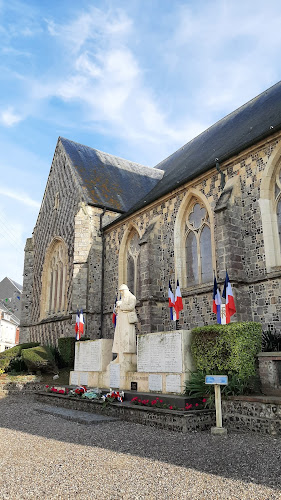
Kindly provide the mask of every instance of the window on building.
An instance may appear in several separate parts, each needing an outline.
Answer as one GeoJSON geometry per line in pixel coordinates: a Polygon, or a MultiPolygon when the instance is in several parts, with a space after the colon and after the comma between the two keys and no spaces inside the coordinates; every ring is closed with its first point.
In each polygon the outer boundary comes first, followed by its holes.
{"type": "Polygon", "coordinates": [[[212,267],[212,254],[211,237],[210,224],[207,210],[199,201],[195,200],[188,209],[186,216],[185,250],[186,252],[186,269],[187,287],[193,285],[207,283],[212,281],[212,276],[213,272],[212,267]]]}
{"type": "Polygon", "coordinates": [[[50,246],[46,256],[43,273],[42,296],[41,305],[42,303],[41,315],[46,316],[65,312],[66,308],[66,298],[67,262],[67,249],[65,243],[61,240],[55,239],[50,246]]]}
{"type": "Polygon", "coordinates": [[[136,230],[132,230],[129,236],[127,246],[127,285],[132,293],[136,296],[139,296],[140,288],[140,249],[139,242],[140,240],[139,235],[136,230]]]}
{"type": "Polygon", "coordinates": [[[279,169],[279,171],[276,176],[275,183],[275,200],[277,219],[277,223],[279,236],[280,248],[281,250],[281,169],[279,169]]]}

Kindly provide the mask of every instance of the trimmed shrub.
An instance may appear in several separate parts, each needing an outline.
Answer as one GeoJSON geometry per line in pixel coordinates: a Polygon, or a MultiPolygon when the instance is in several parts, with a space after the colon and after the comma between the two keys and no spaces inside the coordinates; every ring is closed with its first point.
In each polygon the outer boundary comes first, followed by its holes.
{"type": "Polygon", "coordinates": [[[58,369],[55,363],[55,360],[50,348],[47,346],[40,346],[27,349],[22,350],[22,357],[29,371],[33,372],[40,371],[50,373],[57,373],[58,369]]]}
{"type": "Polygon", "coordinates": [[[259,323],[251,322],[245,322],[241,323],[231,323],[227,325],[212,325],[193,329],[192,332],[191,350],[198,370],[208,373],[215,373],[236,374],[240,381],[246,380],[256,375],[256,355],[261,351],[262,335],[262,328],[259,323]]]}
{"type": "Polygon", "coordinates": [[[63,337],[58,339],[58,349],[64,366],[73,368],[74,364],[75,350],[75,345],[76,339],[73,337],[63,337]]]}
{"type": "Polygon", "coordinates": [[[8,371],[13,368],[11,368],[12,361],[16,359],[21,357],[21,354],[24,349],[29,349],[27,348],[35,347],[41,345],[38,343],[23,343],[6,350],[0,353],[0,369],[2,369],[6,371],[8,371]]]}

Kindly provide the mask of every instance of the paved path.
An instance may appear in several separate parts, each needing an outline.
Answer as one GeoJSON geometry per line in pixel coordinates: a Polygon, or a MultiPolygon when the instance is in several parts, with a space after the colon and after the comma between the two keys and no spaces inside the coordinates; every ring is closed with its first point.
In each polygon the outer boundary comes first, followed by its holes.
{"type": "Polygon", "coordinates": [[[281,439],[266,436],[230,434],[227,438],[212,436],[207,432],[184,435],[120,421],[99,421],[86,425],[36,411],[44,406],[27,397],[7,397],[0,400],[0,498],[9,500],[26,499],[167,499],[220,500],[245,499],[258,500],[281,499],[281,439]]]}

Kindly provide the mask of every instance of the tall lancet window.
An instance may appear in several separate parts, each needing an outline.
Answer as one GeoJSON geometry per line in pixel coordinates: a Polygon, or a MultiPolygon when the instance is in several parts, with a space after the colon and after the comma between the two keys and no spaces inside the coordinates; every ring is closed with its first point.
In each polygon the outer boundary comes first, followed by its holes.
{"type": "Polygon", "coordinates": [[[139,296],[140,288],[140,249],[139,242],[140,238],[136,230],[132,230],[129,236],[127,247],[127,284],[130,290],[135,296],[139,296]]]}
{"type": "Polygon", "coordinates": [[[47,252],[43,269],[42,282],[41,311],[41,317],[49,316],[55,314],[62,314],[66,309],[66,295],[67,289],[66,285],[67,277],[67,251],[66,244],[60,239],[55,238],[51,244],[47,252]]]}
{"type": "Polygon", "coordinates": [[[187,212],[186,221],[185,249],[186,253],[186,265],[187,287],[198,284],[208,283],[212,281],[212,254],[211,237],[210,224],[207,210],[202,204],[195,200],[187,212]]]}
{"type": "Polygon", "coordinates": [[[277,223],[279,236],[280,248],[281,250],[281,167],[277,173],[275,180],[275,203],[277,219],[277,223]]]}

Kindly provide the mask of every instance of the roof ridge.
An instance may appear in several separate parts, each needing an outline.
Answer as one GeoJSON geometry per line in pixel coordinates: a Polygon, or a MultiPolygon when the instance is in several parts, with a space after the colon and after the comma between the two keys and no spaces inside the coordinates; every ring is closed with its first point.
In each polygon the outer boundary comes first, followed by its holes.
{"type": "Polygon", "coordinates": [[[64,140],[78,145],[79,146],[93,150],[99,153],[103,154],[112,158],[119,159],[126,162],[151,170],[154,168],[146,165],[144,165],[138,162],[132,161],[134,160],[129,160],[120,156],[119,156],[109,153],[106,152],[93,147],[89,146],[83,144],[61,136],[59,136],[59,139],[63,139],[64,140]]]}

